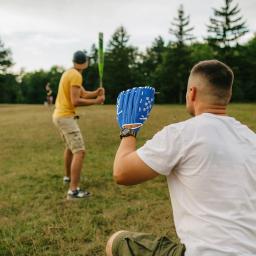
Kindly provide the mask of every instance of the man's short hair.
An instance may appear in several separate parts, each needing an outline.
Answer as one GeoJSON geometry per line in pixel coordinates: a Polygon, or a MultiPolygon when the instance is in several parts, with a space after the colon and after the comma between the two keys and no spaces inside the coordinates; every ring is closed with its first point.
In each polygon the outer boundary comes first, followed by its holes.
{"type": "Polygon", "coordinates": [[[232,86],[234,78],[234,76],[233,72],[230,67],[229,67],[225,64],[217,60],[206,60],[200,62],[193,67],[191,71],[191,75],[200,75],[204,77],[208,81],[209,85],[210,85],[216,89],[225,90],[230,90],[232,86]]]}
{"type": "Polygon", "coordinates": [[[200,62],[193,67],[190,74],[192,77],[197,76],[203,79],[203,82],[204,88],[201,95],[202,95],[204,99],[207,99],[208,103],[219,105],[227,105],[230,100],[234,75],[230,67],[223,63],[217,60],[206,60],[200,62]]]}

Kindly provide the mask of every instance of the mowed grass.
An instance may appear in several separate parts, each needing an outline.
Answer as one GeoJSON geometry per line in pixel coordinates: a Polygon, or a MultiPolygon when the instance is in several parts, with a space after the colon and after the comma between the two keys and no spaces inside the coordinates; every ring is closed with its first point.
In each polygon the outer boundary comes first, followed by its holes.
{"type": "MultiPolygon", "coordinates": [[[[87,152],[82,175],[81,187],[86,188],[94,194],[91,198],[77,202],[65,201],[67,189],[62,183],[63,171],[63,152],[64,146],[51,120],[51,110],[44,106],[20,105],[0,105],[0,249],[0,256],[19,255],[77,255],[94,256],[105,255],[105,244],[110,234],[118,230],[123,229],[166,235],[176,238],[168,192],[164,176],[140,185],[129,187],[119,186],[114,183],[112,177],[112,167],[115,153],[119,144],[119,130],[115,118],[115,107],[107,105],[79,108],[80,118],[79,123],[86,142],[87,152]]],[[[138,146],[142,144],[165,125],[189,118],[183,106],[165,105],[154,107],[150,118],[141,130],[138,137],[138,146]]],[[[229,107],[229,113],[256,131],[256,104],[234,104],[229,107]]]]}

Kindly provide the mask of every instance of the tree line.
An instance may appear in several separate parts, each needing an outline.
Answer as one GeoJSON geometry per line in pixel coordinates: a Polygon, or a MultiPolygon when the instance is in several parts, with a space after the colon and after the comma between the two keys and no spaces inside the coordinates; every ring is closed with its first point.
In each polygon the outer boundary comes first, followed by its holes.
{"type": "MultiPolygon", "coordinates": [[[[207,26],[207,34],[203,42],[198,42],[193,34],[194,27],[190,23],[190,17],[186,14],[182,4],[177,11],[177,15],[173,20],[169,29],[170,40],[166,41],[160,36],[156,37],[151,46],[147,48],[145,52],[140,52],[138,48],[129,43],[130,36],[123,26],[118,27],[107,44],[105,51],[105,62],[103,83],[107,93],[106,103],[114,103],[119,92],[128,88],[147,85],[155,87],[160,93],[157,97],[157,103],[184,103],[188,75],[193,65],[202,60],[211,59],[217,59],[226,63],[233,69],[235,76],[232,101],[237,102],[256,102],[256,34],[246,42],[240,44],[239,40],[249,31],[238,5],[231,0],[224,0],[223,6],[219,8],[213,8],[213,13],[207,26]]],[[[0,40],[0,103],[44,103],[46,95],[45,85],[49,82],[56,97],[60,76],[65,71],[63,67],[54,66],[48,71],[42,70],[31,72],[21,72],[18,76],[7,71],[12,65],[11,53],[0,40]]],[[[97,88],[99,84],[97,47],[94,43],[87,53],[90,57],[90,66],[83,74],[85,89],[92,90],[97,88]]]]}

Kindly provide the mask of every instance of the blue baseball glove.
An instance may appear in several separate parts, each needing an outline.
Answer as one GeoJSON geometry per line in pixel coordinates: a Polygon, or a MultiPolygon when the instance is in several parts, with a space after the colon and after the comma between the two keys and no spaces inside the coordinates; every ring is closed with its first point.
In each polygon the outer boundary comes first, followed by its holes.
{"type": "Polygon", "coordinates": [[[118,95],[117,102],[117,117],[118,123],[120,128],[123,128],[128,125],[132,125],[136,127],[131,128],[134,129],[137,134],[140,128],[144,123],[147,119],[154,103],[155,89],[151,87],[147,86],[145,87],[135,87],[122,92],[118,95]]]}

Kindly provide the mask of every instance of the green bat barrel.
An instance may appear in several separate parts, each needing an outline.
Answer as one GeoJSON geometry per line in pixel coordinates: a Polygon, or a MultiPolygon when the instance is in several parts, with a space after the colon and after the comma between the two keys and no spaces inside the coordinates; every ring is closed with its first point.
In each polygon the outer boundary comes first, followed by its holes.
{"type": "Polygon", "coordinates": [[[99,75],[100,83],[100,87],[103,87],[103,79],[104,63],[104,59],[103,42],[103,33],[100,32],[99,34],[99,38],[98,53],[98,65],[99,75]]]}

